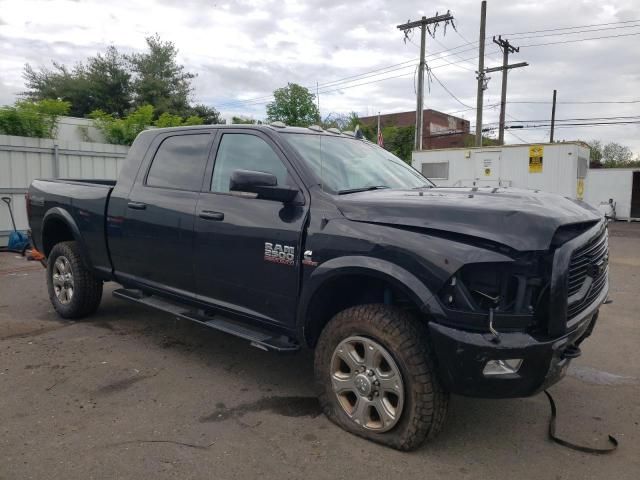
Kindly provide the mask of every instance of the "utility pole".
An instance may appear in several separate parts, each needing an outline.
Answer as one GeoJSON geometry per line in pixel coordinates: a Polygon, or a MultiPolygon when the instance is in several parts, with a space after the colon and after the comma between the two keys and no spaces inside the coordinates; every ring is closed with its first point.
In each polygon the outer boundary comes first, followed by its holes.
{"type": "Polygon", "coordinates": [[[421,20],[410,22],[397,26],[397,28],[405,33],[405,39],[408,38],[408,32],[415,28],[420,28],[421,43],[420,46],[420,59],[418,75],[417,101],[416,114],[415,145],[415,150],[422,150],[423,136],[423,116],[424,72],[426,64],[425,58],[426,40],[426,35],[427,29],[432,36],[435,36],[436,27],[439,22],[445,22],[445,29],[447,24],[453,20],[453,16],[448,12],[443,15],[437,15],[429,18],[422,16],[421,20]],[[434,24],[433,33],[428,26],[434,24]]]}
{"type": "Polygon", "coordinates": [[[481,13],[479,41],[479,56],[477,76],[478,83],[477,88],[477,102],[476,125],[476,136],[475,143],[476,147],[482,147],[482,136],[483,92],[486,87],[485,85],[484,62],[485,38],[486,22],[486,9],[487,7],[486,0],[483,0],[481,6],[481,13]]]}
{"type": "Polygon", "coordinates": [[[506,103],[507,83],[508,69],[523,67],[529,65],[525,62],[511,65],[508,64],[509,53],[514,53],[519,52],[519,47],[512,46],[508,40],[503,40],[499,35],[497,40],[494,35],[493,40],[502,50],[503,54],[503,63],[502,67],[498,67],[491,69],[486,69],[485,72],[502,70],[502,80],[501,103],[499,127],[499,136],[498,141],[500,145],[504,145],[504,135],[505,121],[506,103]]]}
{"type": "Polygon", "coordinates": [[[553,93],[552,111],[551,122],[550,139],[550,143],[554,143],[554,134],[555,122],[556,102],[557,90],[555,89],[554,88],[553,93]]]}

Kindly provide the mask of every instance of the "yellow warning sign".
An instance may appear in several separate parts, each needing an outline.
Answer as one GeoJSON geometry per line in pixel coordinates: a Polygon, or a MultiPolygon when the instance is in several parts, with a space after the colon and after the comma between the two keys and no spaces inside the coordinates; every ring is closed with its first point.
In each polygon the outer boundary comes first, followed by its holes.
{"type": "Polygon", "coordinates": [[[584,194],[584,179],[581,178],[577,180],[577,197],[579,200],[583,200],[584,194]]]}
{"type": "Polygon", "coordinates": [[[540,145],[534,145],[529,147],[529,173],[542,173],[543,169],[543,161],[544,147],[540,145]]]}

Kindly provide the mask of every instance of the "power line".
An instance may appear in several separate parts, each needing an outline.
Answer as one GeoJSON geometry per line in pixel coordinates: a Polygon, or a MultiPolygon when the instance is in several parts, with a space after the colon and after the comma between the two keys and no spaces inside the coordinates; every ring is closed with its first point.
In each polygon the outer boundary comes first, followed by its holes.
{"type": "MultiPolygon", "coordinates": [[[[414,65],[406,65],[406,66],[371,75],[363,76],[358,79],[342,82],[335,81],[333,85],[330,82],[325,85],[338,87],[330,90],[320,88],[319,94],[330,93],[355,87],[407,76],[413,74],[414,65]],[[408,69],[411,68],[411,72],[406,72],[402,74],[361,83],[353,85],[348,85],[349,83],[360,80],[363,80],[385,74],[408,69]],[[347,84],[344,86],[338,86],[338,85],[347,84]]],[[[273,95],[246,100],[229,102],[217,105],[218,108],[237,108],[249,106],[254,106],[268,103],[272,101],[273,95]]],[[[434,62],[439,61],[444,62],[429,69],[436,69],[479,58],[475,55],[455,62],[447,62],[439,58],[433,59],[434,62]]]]}
{"type": "Polygon", "coordinates": [[[511,36],[516,35],[547,32],[566,30],[580,28],[594,27],[610,25],[616,25],[632,23],[640,22],[640,19],[636,19],[634,20],[623,21],[617,22],[613,22],[593,24],[582,25],[571,27],[561,27],[549,29],[531,31],[521,32],[502,33],[502,35],[507,35],[511,36]]]}
{"type": "MultiPolygon", "coordinates": [[[[363,77],[378,72],[378,76],[384,73],[389,73],[396,70],[410,66],[409,64],[415,64],[415,59],[402,62],[382,67],[358,74],[345,77],[332,81],[319,84],[318,87],[324,87],[342,83],[348,83],[347,80],[364,79],[359,77],[363,77]],[[394,70],[392,68],[394,67],[400,67],[394,70]]],[[[272,97],[271,95],[242,100],[236,100],[228,101],[217,105],[220,107],[235,104],[245,103],[272,97]]],[[[465,46],[467,45],[462,45],[449,49],[436,52],[426,55],[426,58],[430,58],[465,46]]],[[[475,48],[471,49],[467,49],[458,53],[462,53],[471,50],[475,50],[475,48]]],[[[437,59],[440,59],[451,55],[443,55],[437,59]]]]}
{"type": "Polygon", "coordinates": [[[515,40],[531,39],[547,37],[554,36],[568,35],[572,35],[582,33],[591,33],[595,32],[611,30],[615,30],[623,28],[633,28],[640,27],[640,24],[636,24],[632,25],[627,25],[619,27],[610,27],[598,29],[580,30],[568,32],[564,32],[549,34],[538,35],[528,36],[520,36],[515,38],[515,40]]]}
{"type": "MultiPolygon", "coordinates": [[[[370,77],[368,73],[380,72],[372,76],[377,76],[406,68],[402,67],[393,70],[392,67],[409,64],[415,61],[412,60],[389,66],[384,67],[357,75],[354,75],[323,84],[318,85],[319,87],[337,85],[348,83],[349,79],[362,80],[370,77]]],[[[460,53],[476,49],[474,47],[456,52],[454,51],[471,44],[468,41],[467,44],[454,47],[427,55],[427,57],[439,56],[434,60],[441,60],[447,65],[455,65],[463,69],[460,63],[476,58],[478,56],[453,62],[446,62],[443,58],[454,55],[460,57],[460,53]],[[447,53],[445,56],[439,54],[447,53]]],[[[633,33],[603,36],[543,43],[522,45],[522,47],[529,47],[573,43],[591,40],[623,37],[640,35],[640,32],[633,33]]],[[[271,96],[264,96],[251,99],[232,101],[217,105],[220,107],[231,107],[245,105],[257,105],[270,102],[271,96]],[[264,99],[269,99],[264,102],[258,101],[264,99]]],[[[395,76],[382,79],[380,81],[387,79],[397,78],[400,76],[395,76]]],[[[576,28],[581,27],[566,27],[563,29],[576,28]]],[[[630,21],[619,23],[632,23],[630,21]]],[[[524,33],[535,33],[533,32],[521,32],[524,33]]],[[[342,87],[346,89],[352,87],[342,87]]],[[[562,104],[567,102],[558,102],[562,104]]],[[[366,84],[375,82],[367,82],[366,84]]]]}
{"type": "MultiPolygon", "coordinates": [[[[552,32],[559,32],[563,30],[572,30],[584,28],[612,25],[611,27],[599,29],[590,29],[581,31],[554,33],[543,35],[539,35],[531,37],[519,37],[516,39],[535,38],[581,33],[585,33],[626,28],[631,28],[640,26],[640,19],[626,21],[581,25],[569,27],[562,27],[530,31],[518,32],[511,32],[505,33],[501,32],[485,36],[485,40],[499,35],[506,36],[516,36],[539,33],[552,32]],[[630,23],[639,23],[636,25],[632,25],[626,26],[630,23]]],[[[465,43],[465,45],[461,45],[455,48],[460,48],[467,45],[476,47],[479,42],[478,41],[470,42],[457,31],[456,32],[465,43]]]]}
{"type": "MultiPolygon", "coordinates": [[[[320,93],[327,93],[335,91],[338,91],[346,89],[351,88],[359,85],[347,85],[349,86],[337,88],[333,90],[328,90],[322,91],[321,89],[320,93]]],[[[459,62],[453,62],[451,63],[446,63],[439,65],[434,66],[428,68],[431,70],[441,68],[458,63],[459,62]]],[[[398,77],[385,77],[387,78],[379,79],[374,81],[368,82],[361,84],[361,85],[383,81],[389,79],[396,78],[398,77]]],[[[478,58],[477,54],[476,56],[463,59],[462,61],[467,61],[472,60],[478,58]]],[[[408,76],[409,74],[413,74],[413,72],[409,72],[403,75],[408,76]]],[[[433,61],[441,60],[437,59],[433,61]]]]}
{"type": "Polygon", "coordinates": [[[521,45],[521,48],[551,45],[562,44],[574,43],[592,40],[603,39],[615,38],[633,36],[640,35],[640,31],[635,33],[621,34],[615,35],[592,37],[580,39],[569,40],[553,42],[548,42],[535,44],[531,44],[521,45]]]}
{"type": "MultiPolygon", "coordinates": [[[[578,121],[604,120],[621,120],[636,119],[640,119],[640,115],[633,115],[631,116],[624,116],[602,117],[598,117],[576,118],[556,119],[555,122],[578,121]]],[[[519,123],[528,122],[543,122],[548,120],[546,119],[539,119],[535,120],[514,120],[519,123]]],[[[509,121],[509,123],[513,123],[513,121],[509,121]]]]}
{"type": "MultiPolygon", "coordinates": [[[[640,119],[635,120],[618,121],[604,122],[593,122],[567,123],[560,125],[556,125],[556,129],[561,127],[565,128],[585,126],[595,126],[618,125],[627,125],[640,124],[640,119]]],[[[551,127],[550,123],[545,124],[529,125],[508,126],[505,128],[510,129],[516,128],[517,129],[546,128],[551,127]]],[[[490,130],[494,130],[498,127],[489,127],[490,130]]]]}
{"type": "Polygon", "coordinates": [[[469,108],[467,109],[472,109],[475,107],[471,107],[463,102],[446,87],[440,80],[431,70],[429,67],[427,67],[433,77],[447,93],[459,103],[463,106],[469,108]]]}
{"type": "MultiPolygon", "coordinates": [[[[353,81],[362,80],[371,76],[377,76],[385,73],[389,73],[413,66],[407,64],[415,64],[415,59],[383,67],[359,74],[346,77],[318,85],[319,88],[346,83],[350,83],[348,80],[352,79],[353,81]]],[[[455,53],[453,51],[466,46],[467,45],[461,45],[429,54],[424,58],[430,58],[437,57],[432,61],[441,61],[448,65],[453,65],[460,66],[457,64],[477,58],[477,56],[453,62],[448,62],[443,59],[456,54],[475,50],[475,47],[465,49],[455,53]]],[[[267,95],[250,99],[240,100],[232,100],[217,105],[217,107],[222,107],[233,106],[252,103],[255,100],[271,99],[273,95],[267,95]]],[[[311,89],[317,87],[314,85],[306,88],[311,89]]],[[[271,100],[264,102],[258,102],[255,104],[267,103],[271,100]]],[[[487,53],[490,54],[499,51],[497,50],[487,53]]]]}
{"type": "MultiPolygon", "coordinates": [[[[342,85],[361,80],[390,73],[411,67],[414,59],[399,63],[338,79],[318,85],[319,88],[342,85]]],[[[475,49],[473,45],[479,42],[470,42],[457,32],[465,42],[465,44],[432,53],[425,57],[430,58],[436,57],[433,61],[439,60],[445,64],[436,66],[454,65],[460,68],[471,70],[460,64],[478,57],[477,56],[453,62],[448,62],[442,59],[453,55],[462,59],[460,54],[475,49]]],[[[618,27],[610,27],[610,29],[619,28],[627,28],[640,25],[620,26],[627,24],[640,22],[640,20],[630,20],[628,21],[596,24],[521,32],[514,32],[509,35],[519,35],[533,33],[551,32],[589,27],[612,25],[621,25],[618,27]]],[[[264,96],[241,100],[230,100],[217,105],[218,108],[239,108],[245,106],[251,106],[269,103],[272,99],[273,95],[264,96]]],[[[523,47],[531,47],[557,44],[574,43],[591,40],[640,35],[640,31],[626,34],[612,35],[534,44],[523,45],[523,47]]],[[[545,36],[563,35],[570,33],[582,33],[581,32],[566,32],[548,35],[542,35],[535,37],[519,37],[522,38],[537,38],[545,36]]],[[[329,91],[325,90],[319,93],[326,93],[354,87],[352,86],[346,86],[329,91]]],[[[587,103],[640,103],[640,101],[621,102],[583,102],[587,103]]],[[[409,75],[408,74],[382,78],[377,81],[382,81],[409,75]]],[[[558,104],[569,104],[572,102],[558,102],[558,104]]],[[[526,103],[524,102],[508,102],[512,103],[526,103]]],[[[367,82],[363,85],[376,82],[367,82]]],[[[538,102],[542,104],[551,102],[538,102]]],[[[596,31],[607,29],[591,30],[596,31]]],[[[492,51],[486,54],[491,55],[492,51]]]]}
{"type": "Polygon", "coordinates": [[[510,134],[516,138],[517,139],[524,143],[530,143],[528,142],[510,130],[506,130],[506,132],[510,134]]]}
{"type": "MultiPolygon", "coordinates": [[[[556,104],[567,104],[571,105],[580,104],[635,104],[640,103],[640,100],[624,100],[620,101],[560,101],[556,104]]],[[[551,104],[551,101],[510,101],[507,103],[520,104],[551,104]]]]}

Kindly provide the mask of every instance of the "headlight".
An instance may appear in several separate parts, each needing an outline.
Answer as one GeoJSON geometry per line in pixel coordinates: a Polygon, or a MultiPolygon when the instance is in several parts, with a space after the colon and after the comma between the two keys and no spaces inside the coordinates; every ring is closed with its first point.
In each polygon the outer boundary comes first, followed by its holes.
{"type": "Polygon", "coordinates": [[[478,263],[466,265],[450,278],[439,293],[439,297],[447,312],[448,316],[457,325],[485,330],[489,329],[489,318],[491,313],[495,329],[520,330],[535,324],[537,310],[544,310],[544,296],[550,276],[544,261],[532,256],[512,262],[496,263],[478,263]]]}

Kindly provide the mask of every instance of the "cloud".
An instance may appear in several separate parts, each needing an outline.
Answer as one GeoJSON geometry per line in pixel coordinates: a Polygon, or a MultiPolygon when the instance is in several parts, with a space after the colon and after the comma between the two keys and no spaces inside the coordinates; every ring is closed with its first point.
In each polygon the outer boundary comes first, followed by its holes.
{"type": "MultiPolygon", "coordinates": [[[[292,81],[313,88],[318,82],[322,115],[334,112],[359,111],[362,115],[415,109],[414,67],[410,62],[401,70],[340,85],[323,84],[401,62],[418,61],[418,35],[405,44],[397,24],[451,9],[459,32],[439,30],[435,39],[427,38],[428,63],[439,80],[459,99],[452,98],[436,81],[432,82],[425,98],[425,107],[458,113],[473,122],[475,105],[477,57],[476,48],[465,43],[477,41],[480,0],[455,0],[426,4],[421,0],[394,2],[383,0],[362,0],[358,2],[327,0],[320,2],[286,0],[135,0],[85,1],[5,0],[0,21],[0,101],[9,102],[22,88],[22,66],[26,63],[49,66],[53,60],[71,65],[113,44],[127,52],[144,49],[144,37],[156,33],[178,45],[181,61],[195,74],[195,100],[219,107],[225,115],[248,114],[260,119],[271,91],[292,81]],[[434,56],[435,52],[460,46],[456,51],[434,56]],[[399,75],[404,76],[377,83],[368,82],[399,75]],[[260,98],[252,103],[230,103],[253,98],[260,98]]],[[[530,47],[525,45],[583,37],[640,32],[640,28],[621,28],[589,34],[557,35],[560,31],[514,35],[513,33],[640,19],[640,6],[633,0],[598,2],[590,0],[516,0],[509,2],[488,2],[487,34],[505,34],[522,48],[510,60],[529,62],[530,66],[509,72],[508,99],[515,102],[551,100],[552,91],[557,88],[559,101],[629,100],[637,98],[640,57],[635,36],[586,42],[530,47]]],[[[558,129],[557,139],[594,138],[619,141],[640,152],[639,126],[558,129]]],[[[576,118],[636,115],[640,104],[558,104],[558,118],[576,118]]],[[[543,120],[550,117],[550,104],[509,103],[507,110],[510,119],[543,120]]],[[[485,123],[497,122],[501,75],[494,73],[485,94],[485,123]]],[[[492,67],[501,63],[501,52],[488,40],[486,64],[492,67]]],[[[526,130],[517,134],[528,141],[541,141],[549,138],[546,130],[526,130]]]]}

